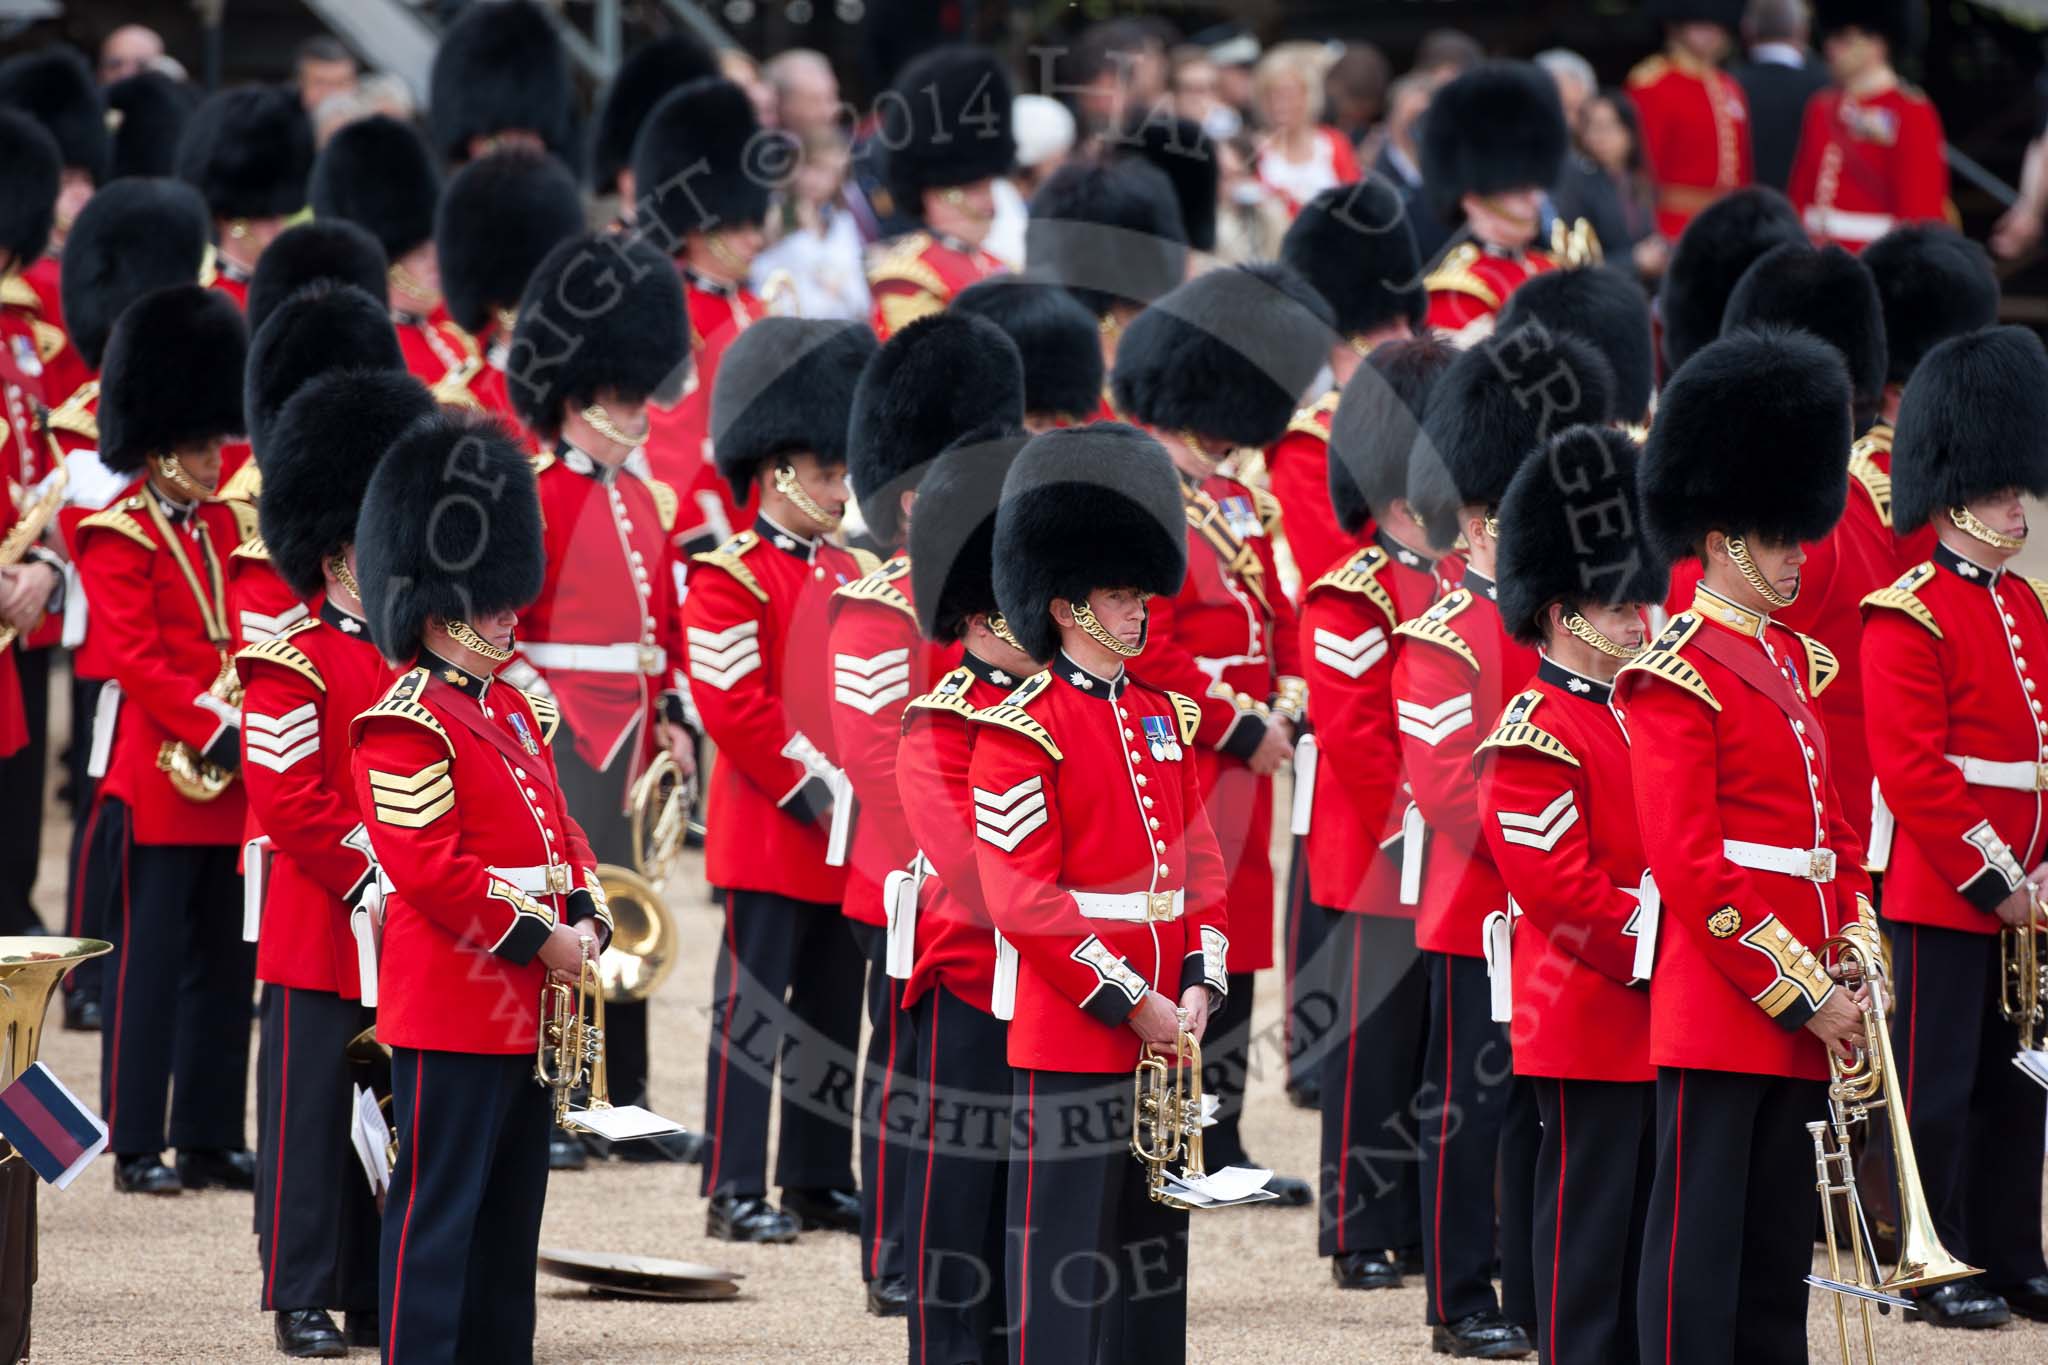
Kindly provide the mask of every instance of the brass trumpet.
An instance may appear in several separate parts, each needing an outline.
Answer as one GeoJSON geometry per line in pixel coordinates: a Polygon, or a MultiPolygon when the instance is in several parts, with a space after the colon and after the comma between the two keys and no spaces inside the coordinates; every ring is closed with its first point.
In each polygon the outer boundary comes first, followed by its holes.
{"type": "Polygon", "coordinates": [[[2020,1048],[2031,1051],[2040,1047],[2042,1024],[2048,1020],[2048,953],[2043,952],[2042,937],[2048,933],[2048,921],[2042,918],[2043,903],[2037,896],[2031,902],[2028,923],[2020,926],[2004,926],[2000,932],[2000,1016],[2018,1027],[2020,1048]]]}
{"type": "MultiPolygon", "coordinates": [[[[187,800],[202,804],[218,799],[235,779],[232,771],[207,761],[189,744],[175,740],[162,744],[157,759],[157,767],[166,774],[174,789],[187,800]]],[[[231,706],[240,706],[243,688],[231,656],[223,651],[221,670],[207,690],[207,694],[231,706]]]]}
{"type": "Polygon", "coordinates": [[[535,1069],[536,1081],[552,1093],[553,1124],[566,1129],[585,1127],[569,1117],[574,1091],[588,1087],[587,1110],[610,1109],[604,1054],[604,995],[596,961],[585,955],[576,984],[550,981],[543,989],[535,1069]]]}
{"type": "MultiPolygon", "coordinates": [[[[33,502],[23,508],[15,525],[0,542],[0,568],[18,565],[40,538],[63,504],[63,497],[68,480],[68,472],[61,464],[43,483],[33,502]]],[[[14,626],[0,624],[0,652],[15,641],[17,632],[14,626]]]]}
{"type": "Polygon", "coordinates": [[[1200,1045],[1191,1033],[1180,1031],[1171,1057],[1148,1046],[1143,1047],[1135,1070],[1131,1146],[1138,1160],[1147,1168],[1147,1191],[1154,1201],[1185,1209],[1197,1208],[1166,1189],[1167,1167],[1181,1159],[1183,1174],[1205,1175],[1202,1142],[1203,1095],[1200,1045]]]}

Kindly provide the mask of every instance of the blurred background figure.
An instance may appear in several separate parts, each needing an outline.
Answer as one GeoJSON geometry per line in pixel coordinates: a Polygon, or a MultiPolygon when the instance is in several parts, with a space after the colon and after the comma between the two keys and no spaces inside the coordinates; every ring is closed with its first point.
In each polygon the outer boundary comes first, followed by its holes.
{"type": "Polygon", "coordinates": [[[1224,265],[1274,259],[1292,217],[1292,209],[1284,195],[1263,181],[1253,168],[1255,155],[1250,134],[1241,134],[1235,138],[1216,142],[1219,166],[1216,256],[1224,265]]]}
{"type": "Polygon", "coordinates": [[[98,54],[97,73],[101,85],[110,85],[122,79],[153,68],[166,57],[163,39],[155,30],[139,24],[130,24],[116,28],[103,41],[98,54]]]}
{"type": "MultiPolygon", "coordinates": [[[[1241,128],[1253,119],[1255,71],[1263,50],[1257,37],[1240,25],[1228,23],[1197,33],[1190,42],[1203,49],[1215,73],[1215,97],[1236,116],[1241,128]]],[[[1211,129],[1211,135],[1221,138],[1231,134],[1211,129]]]]}
{"type": "Polygon", "coordinates": [[[1480,63],[1485,57],[1484,49],[1478,41],[1460,30],[1444,28],[1425,33],[1418,46],[1412,70],[1423,77],[1435,88],[1480,63]]]}
{"type": "Polygon", "coordinates": [[[1627,234],[1616,190],[1608,176],[1585,152],[1577,136],[1584,107],[1598,89],[1598,78],[1591,63],[1582,54],[1563,48],[1553,48],[1538,54],[1533,61],[1550,75],[1556,87],[1572,142],[1556,185],[1550,191],[1555,216],[1569,224],[1581,219],[1589,223],[1604,250],[1617,249],[1627,234]]]}
{"type": "Polygon", "coordinates": [[[844,136],[828,122],[801,136],[801,162],[774,211],[773,225],[780,235],[753,260],[749,286],[776,311],[792,311],[806,318],[865,319],[871,302],[863,262],[864,242],[854,219],[841,199],[851,155],[844,136]],[[794,310],[780,299],[783,279],[793,294],[794,310]]]}
{"type": "MultiPolygon", "coordinates": [[[[1340,56],[1330,65],[1325,77],[1326,121],[1357,150],[1381,120],[1392,71],[1386,56],[1372,43],[1360,41],[1346,44],[1340,56]]],[[[1361,154],[1360,161],[1370,160],[1361,154]]]]}
{"type": "Polygon", "coordinates": [[[1238,111],[1220,98],[1219,69],[1204,47],[1185,43],[1174,50],[1170,79],[1171,110],[1177,116],[1199,124],[1213,139],[1224,140],[1235,135],[1242,128],[1242,118],[1238,111]]]}
{"type": "Polygon", "coordinates": [[[1360,170],[1350,142],[1336,130],[1323,124],[1326,76],[1332,64],[1331,50],[1319,43],[1293,42],[1276,45],[1260,60],[1254,80],[1254,98],[1262,132],[1255,168],[1259,179],[1288,199],[1291,211],[1322,190],[1358,179],[1360,170]]]}
{"type": "Polygon", "coordinates": [[[1729,71],[1744,91],[1750,111],[1754,182],[1784,191],[1788,183],[1804,111],[1809,98],[1827,85],[1827,73],[1810,51],[1811,14],[1805,0],[1750,0],[1740,23],[1746,58],[1732,65],[1729,71]]]}
{"type": "Polygon", "coordinates": [[[1656,231],[1656,190],[1646,168],[1634,106],[1621,91],[1609,87],[1586,100],[1579,113],[1576,129],[1577,144],[1612,186],[1621,230],[1618,240],[1602,239],[1607,260],[1619,264],[1625,256],[1644,280],[1660,278],[1670,255],[1670,243],[1656,231]]]}
{"type": "Polygon", "coordinates": [[[1374,172],[1386,179],[1400,193],[1404,210],[1413,229],[1422,261],[1429,262],[1440,252],[1449,232],[1421,201],[1422,180],[1416,134],[1435,87],[1433,75],[1419,69],[1397,78],[1387,90],[1386,117],[1376,136],[1377,151],[1370,163],[1374,172]]]}
{"type": "Polygon", "coordinates": [[[297,47],[294,58],[294,76],[302,107],[311,115],[327,99],[337,96],[353,95],[357,92],[359,72],[355,58],[336,38],[323,34],[308,39],[297,47]]]}
{"type": "Polygon", "coordinates": [[[1044,95],[1024,94],[1012,100],[1012,126],[1017,149],[1016,164],[1010,176],[997,178],[990,187],[995,211],[983,248],[1013,270],[1023,269],[1029,198],[1073,155],[1078,129],[1072,112],[1057,100],[1044,95]]]}
{"type": "Polygon", "coordinates": [[[779,105],[775,90],[764,76],[761,65],[749,54],[735,45],[719,49],[718,60],[721,73],[747,93],[762,129],[779,128],[779,105]]]}
{"type": "Polygon", "coordinates": [[[761,72],[775,98],[775,124],[807,143],[814,134],[839,131],[841,109],[838,80],[826,56],[812,49],[788,49],[770,58],[761,72]]]}

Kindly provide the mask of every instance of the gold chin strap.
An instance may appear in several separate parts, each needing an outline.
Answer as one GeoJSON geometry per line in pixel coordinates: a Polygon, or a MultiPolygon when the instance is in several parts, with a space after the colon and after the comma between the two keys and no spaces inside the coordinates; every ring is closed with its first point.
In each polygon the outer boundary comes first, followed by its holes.
{"type": "Polygon", "coordinates": [[[250,237],[250,225],[246,219],[237,218],[229,221],[226,225],[228,236],[239,241],[250,237]]]}
{"type": "Polygon", "coordinates": [[[1484,528],[1488,536],[1498,540],[1500,533],[1500,524],[1496,514],[1488,513],[1484,519],[1484,528]]]}
{"type": "Polygon", "coordinates": [[[518,318],[517,308],[501,308],[493,310],[501,337],[508,339],[516,329],[518,318]]]}
{"type": "Polygon", "coordinates": [[[1595,627],[1576,611],[1567,611],[1562,615],[1560,623],[1573,636],[1604,654],[1622,660],[1630,660],[1642,654],[1642,646],[1628,647],[1613,640],[1595,627]]]}
{"type": "Polygon", "coordinates": [[[338,584],[361,604],[361,591],[358,581],[348,565],[345,554],[336,553],[328,561],[328,570],[338,584]]]}
{"type": "Polygon", "coordinates": [[[1375,343],[1369,342],[1356,334],[1346,337],[1347,344],[1352,351],[1361,358],[1368,357],[1374,348],[1375,343]]]}
{"type": "Polygon", "coordinates": [[[1134,645],[1126,644],[1101,624],[1085,601],[1070,604],[1076,625],[1094,641],[1121,657],[1134,657],[1142,651],[1142,644],[1134,645]]]}
{"type": "Polygon", "coordinates": [[[1124,326],[1113,312],[1103,314],[1098,320],[1098,332],[1105,337],[1119,338],[1124,326]]]}
{"type": "Polygon", "coordinates": [[[785,464],[776,468],[772,480],[774,490],[786,497],[806,516],[828,533],[840,529],[842,518],[827,511],[804,491],[792,466],[785,464]]]}
{"type": "Polygon", "coordinates": [[[1012,632],[1004,615],[999,611],[986,616],[986,623],[989,631],[1005,644],[1022,652],[1028,653],[1012,632]]]}
{"type": "Polygon", "coordinates": [[[704,234],[703,241],[710,254],[739,280],[744,281],[750,269],[750,262],[726,244],[726,234],[722,232],[704,234]]]}
{"type": "Polygon", "coordinates": [[[580,416],[591,428],[611,442],[624,447],[636,448],[643,444],[647,433],[644,425],[639,435],[630,434],[617,423],[601,403],[594,402],[581,410],[580,416]]]}
{"type": "Polygon", "coordinates": [[[1743,537],[1728,537],[1727,542],[1728,552],[1732,561],[1749,585],[1774,609],[1790,606],[1796,599],[1796,592],[1791,596],[1782,595],[1760,572],[1751,557],[1743,537]]]}
{"type": "Polygon", "coordinates": [[[499,647],[482,636],[462,620],[446,620],[443,625],[452,640],[466,648],[493,662],[502,662],[511,658],[513,650],[499,647]]]}
{"type": "Polygon", "coordinates": [[[407,297],[422,303],[431,303],[439,298],[438,291],[429,288],[401,264],[391,264],[387,273],[390,284],[407,297]]]}
{"type": "Polygon", "coordinates": [[[205,500],[212,494],[196,482],[184,468],[181,461],[175,455],[159,455],[155,460],[157,474],[178,493],[193,500],[205,500]]]}
{"type": "Polygon", "coordinates": [[[1964,507],[1954,507],[1949,510],[1949,517],[1956,527],[1976,539],[1996,549],[2011,551],[2023,548],[2026,542],[2024,537],[2012,537],[1996,531],[1964,507]]]}

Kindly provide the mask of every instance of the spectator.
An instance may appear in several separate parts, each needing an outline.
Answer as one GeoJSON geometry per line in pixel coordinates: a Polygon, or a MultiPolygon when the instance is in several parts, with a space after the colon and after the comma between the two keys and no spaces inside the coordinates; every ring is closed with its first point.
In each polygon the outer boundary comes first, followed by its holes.
{"type": "Polygon", "coordinates": [[[1221,100],[1218,94],[1218,68],[1209,58],[1205,49],[1191,45],[1182,45],[1173,55],[1170,80],[1171,109],[1176,116],[1198,123],[1216,140],[1225,140],[1241,131],[1241,119],[1236,110],[1221,100]]]}
{"type": "Polygon", "coordinates": [[[358,83],[357,94],[372,114],[382,114],[407,123],[415,121],[418,110],[413,91],[403,78],[392,73],[378,72],[362,78],[358,83]]]}
{"type": "Polygon", "coordinates": [[[1026,200],[1071,154],[1076,144],[1077,130],[1073,113],[1057,100],[1043,95],[1025,94],[1015,97],[1012,106],[1012,127],[1017,146],[1017,169],[1011,178],[1026,200]]]}
{"type": "Polygon", "coordinates": [[[1747,50],[1747,59],[1732,66],[1730,73],[1744,90],[1750,112],[1754,182],[1784,190],[1788,183],[1803,114],[1808,100],[1828,83],[1827,74],[1810,53],[1810,13],[1805,0],[1750,0],[1742,20],[1742,37],[1747,50]]]}
{"type": "Polygon", "coordinates": [[[302,107],[311,115],[329,97],[355,94],[358,80],[358,68],[354,55],[333,36],[322,34],[309,38],[298,47],[294,59],[295,80],[302,107]]]}
{"type": "Polygon", "coordinates": [[[828,122],[801,138],[802,158],[776,214],[781,236],[755,258],[750,274],[750,287],[776,311],[791,311],[803,317],[866,321],[870,304],[863,259],[863,239],[841,196],[851,157],[843,135],[828,122]],[[796,305],[792,311],[781,303],[779,278],[787,280],[796,305]]]}
{"type": "Polygon", "coordinates": [[[1375,172],[1389,181],[1399,191],[1423,261],[1428,262],[1438,254],[1449,235],[1448,230],[1421,201],[1421,176],[1416,134],[1435,87],[1434,76],[1416,70],[1396,79],[1387,92],[1387,116],[1380,132],[1379,151],[1372,165],[1375,172]]]}
{"type": "Polygon", "coordinates": [[[1248,135],[1241,134],[1236,138],[1216,142],[1219,169],[1217,229],[1215,255],[1225,265],[1275,259],[1293,214],[1282,195],[1253,172],[1254,154],[1248,135]]]}
{"type": "Polygon", "coordinates": [[[775,97],[778,125],[809,145],[813,136],[838,129],[840,116],[840,92],[837,78],[827,58],[814,50],[795,48],[778,53],[768,61],[762,72],[775,97]]]}
{"type": "Polygon", "coordinates": [[[1166,45],[1159,26],[1139,19],[1118,19],[1095,24],[1083,32],[1072,54],[1073,85],[1078,89],[1077,110],[1082,123],[1091,135],[1123,126],[1130,112],[1151,110],[1167,93],[1166,45]]]}
{"type": "Polygon", "coordinates": [[[1484,59],[1484,49],[1474,38],[1459,30],[1442,27],[1426,33],[1419,43],[1412,71],[1425,77],[1433,89],[1478,64],[1484,59]]]}
{"type": "Polygon", "coordinates": [[[163,40],[156,31],[143,25],[131,24],[116,28],[106,38],[99,49],[97,75],[100,84],[104,86],[155,67],[166,56],[163,40]]]}
{"type": "Polygon", "coordinates": [[[1357,148],[1382,118],[1391,71],[1388,61],[1379,48],[1368,42],[1354,42],[1346,45],[1342,55],[1330,66],[1325,79],[1326,105],[1330,124],[1357,148]]]}
{"type": "MultiPolygon", "coordinates": [[[[1576,137],[1550,195],[1553,212],[1568,225],[1582,219],[1590,225],[1604,250],[1618,250],[1627,233],[1615,187],[1603,170],[1576,144],[1576,137]]],[[[1592,65],[1579,53],[1555,47],[1537,55],[1533,61],[1550,75],[1559,93],[1567,129],[1576,132],[1584,106],[1599,87],[1592,65]]]]}
{"type": "Polygon", "coordinates": [[[750,54],[735,46],[728,46],[717,52],[721,74],[746,92],[763,130],[778,128],[778,104],[775,91],[763,77],[761,67],[750,54]]]}
{"type": "Polygon", "coordinates": [[[1580,111],[1577,127],[1578,144],[1614,186],[1622,227],[1621,240],[1603,243],[1609,260],[1618,262],[1626,251],[1640,277],[1650,281],[1661,277],[1669,256],[1670,244],[1656,232],[1655,211],[1656,201],[1655,186],[1648,173],[1634,107],[1621,91],[1608,87],[1587,100],[1580,111]]]}
{"type": "MultiPolygon", "coordinates": [[[[1263,52],[1256,38],[1238,24],[1223,24],[1196,35],[1190,42],[1203,48],[1216,73],[1215,97],[1237,114],[1240,129],[1251,120],[1254,103],[1254,72],[1263,52]]],[[[1236,135],[1236,128],[1225,134],[1213,128],[1210,134],[1219,138],[1236,135]]]]}
{"type": "Polygon", "coordinates": [[[1324,78],[1330,64],[1329,51],[1319,43],[1295,42],[1276,45],[1260,61],[1254,84],[1254,94],[1264,132],[1263,145],[1255,163],[1256,175],[1298,207],[1324,189],[1358,179],[1361,172],[1349,141],[1335,130],[1322,125],[1324,78]]]}

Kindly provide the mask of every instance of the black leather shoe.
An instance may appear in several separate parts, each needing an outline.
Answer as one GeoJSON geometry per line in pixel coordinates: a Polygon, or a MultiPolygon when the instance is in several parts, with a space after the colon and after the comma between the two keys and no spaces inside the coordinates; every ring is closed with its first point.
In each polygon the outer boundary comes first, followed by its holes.
{"type": "Polygon", "coordinates": [[[1338,1288],[1350,1290],[1399,1289],[1403,1284],[1401,1270],[1381,1253],[1360,1251],[1339,1254],[1331,1258],[1332,1276],[1338,1288]]]}
{"type": "Polygon", "coordinates": [[[1267,1182],[1265,1188],[1276,1195],[1276,1199],[1259,1202],[1263,1207],[1304,1207],[1314,1203],[1314,1189],[1304,1179],[1275,1173],[1267,1182]]]}
{"type": "Polygon", "coordinates": [[[348,1344],[328,1313],[320,1309],[278,1311],[274,1316],[276,1344],[280,1352],[293,1358],[340,1358],[348,1355],[348,1344]]]}
{"type": "Polygon", "coordinates": [[[867,1311],[873,1315],[886,1318],[907,1316],[910,1295],[907,1275],[898,1274],[875,1278],[866,1285],[867,1311]]]}
{"type": "Polygon", "coordinates": [[[102,1026],[102,1014],[100,1000],[80,989],[64,995],[63,1014],[63,1027],[66,1031],[99,1032],[102,1026]]]}
{"type": "Polygon", "coordinates": [[[587,1150],[579,1139],[559,1129],[553,1129],[550,1134],[548,1160],[549,1171],[572,1171],[585,1169],[588,1162],[587,1150]]]}
{"type": "Polygon", "coordinates": [[[646,1163],[673,1163],[702,1165],[708,1155],[709,1141],[703,1135],[685,1131],[612,1144],[610,1156],[623,1162],[646,1163]]]}
{"type": "Polygon", "coordinates": [[[217,1188],[242,1191],[254,1191],[256,1165],[254,1154],[246,1149],[181,1149],[177,1158],[177,1175],[184,1188],[190,1190],[217,1188]]]}
{"type": "Polygon", "coordinates": [[[2020,1282],[1997,1286],[1992,1291],[2004,1299],[2012,1312],[2037,1321],[2048,1321],[2048,1276],[2036,1276],[2020,1282]]]}
{"type": "Polygon", "coordinates": [[[2011,1315],[2006,1301],[1986,1288],[1975,1277],[1946,1283],[1910,1296],[1913,1304],[1908,1317],[1934,1326],[1969,1329],[1988,1329],[2001,1326],[2010,1321],[2011,1315]]]}
{"type": "Polygon", "coordinates": [[[1319,1082],[1315,1080],[1306,1080],[1286,1086],[1286,1092],[1289,1100],[1295,1107],[1312,1111],[1319,1110],[1321,1106],[1321,1095],[1319,1082]]]}
{"type": "Polygon", "coordinates": [[[162,1195],[177,1195],[183,1190],[179,1174],[163,1162],[160,1153],[147,1153],[138,1155],[117,1157],[115,1167],[115,1184],[117,1192],[162,1195]]]}
{"type": "Polygon", "coordinates": [[[353,1312],[346,1313],[344,1333],[348,1345],[353,1348],[366,1348],[374,1350],[380,1348],[379,1323],[377,1315],[374,1311],[353,1312]]]}
{"type": "Polygon", "coordinates": [[[781,1202],[783,1210],[797,1218],[804,1231],[826,1230],[858,1233],[860,1226],[860,1203],[856,1194],[850,1190],[832,1189],[812,1190],[784,1189],[781,1202]]]}
{"type": "Polygon", "coordinates": [[[1433,1326],[1432,1331],[1432,1351],[1461,1358],[1493,1359],[1515,1359],[1534,1354],[1534,1348],[1523,1329],[1510,1321],[1496,1309],[1485,1309],[1467,1316],[1452,1324],[1433,1326]]]}
{"type": "Polygon", "coordinates": [[[1425,1275],[1426,1269],[1420,1245],[1394,1249],[1393,1256],[1394,1262],[1399,1270],[1405,1275],[1425,1275]]]}
{"type": "Polygon", "coordinates": [[[713,1239],[741,1243],[788,1243],[798,1240],[799,1220],[793,1215],[775,1207],[761,1196],[741,1197],[729,1194],[712,1196],[707,1212],[706,1235],[713,1239]]]}

